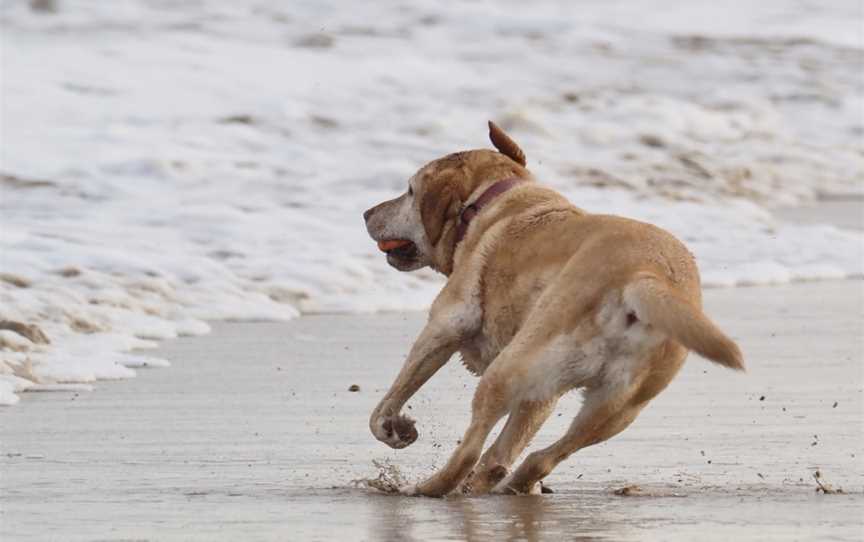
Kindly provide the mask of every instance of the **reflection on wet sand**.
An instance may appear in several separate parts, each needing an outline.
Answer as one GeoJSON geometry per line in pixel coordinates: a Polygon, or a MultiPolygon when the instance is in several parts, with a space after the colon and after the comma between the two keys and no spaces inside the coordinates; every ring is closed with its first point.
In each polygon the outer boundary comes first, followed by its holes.
{"type": "Polygon", "coordinates": [[[603,514],[609,507],[602,504],[606,499],[591,499],[592,495],[570,495],[564,496],[518,496],[454,497],[443,499],[415,498],[387,495],[371,495],[368,501],[370,513],[367,536],[369,540],[400,541],[427,540],[431,538],[476,541],[500,540],[509,541],[526,541],[559,540],[590,541],[619,537],[625,534],[625,525],[612,514],[603,514]]]}

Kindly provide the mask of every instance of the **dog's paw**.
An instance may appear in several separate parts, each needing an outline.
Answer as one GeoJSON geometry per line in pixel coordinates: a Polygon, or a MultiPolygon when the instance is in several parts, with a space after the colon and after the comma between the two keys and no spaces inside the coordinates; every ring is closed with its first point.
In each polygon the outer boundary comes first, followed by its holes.
{"type": "Polygon", "coordinates": [[[418,433],[415,426],[415,421],[403,415],[398,415],[379,419],[373,427],[373,433],[377,439],[395,449],[401,449],[407,447],[418,439],[418,433]]]}
{"type": "Polygon", "coordinates": [[[463,480],[459,485],[457,489],[457,493],[464,495],[471,495],[473,492],[473,480],[475,476],[475,472],[473,469],[463,480]]]}
{"type": "Polygon", "coordinates": [[[543,492],[541,483],[535,483],[528,488],[522,487],[518,487],[511,477],[507,477],[496,485],[490,493],[502,495],[539,495],[543,492]]]}
{"type": "Polygon", "coordinates": [[[483,467],[479,472],[472,471],[461,484],[459,489],[462,494],[471,495],[481,495],[490,493],[496,485],[508,475],[508,469],[502,465],[497,465],[490,468],[483,467]]]}
{"type": "Polygon", "coordinates": [[[412,497],[421,495],[418,488],[418,484],[408,484],[399,488],[398,494],[406,496],[412,496],[412,497]]]}

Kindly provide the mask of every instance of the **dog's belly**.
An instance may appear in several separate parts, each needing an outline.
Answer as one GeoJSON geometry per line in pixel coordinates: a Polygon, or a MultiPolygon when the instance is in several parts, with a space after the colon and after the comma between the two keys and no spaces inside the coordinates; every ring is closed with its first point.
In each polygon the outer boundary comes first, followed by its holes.
{"type": "Polygon", "coordinates": [[[478,334],[471,339],[463,343],[460,349],[460,353],[464,364],[469,371],[478,376],[483,374],[488,366],[495,358],[500,350],[500,348],[496,347],[482,334],[478,334]]]}
{"type": "MultiPolygon", "coordinates": [[[[523,283],[520,279],[512,278],[508,285],[499,285],[494,294],[487,294],[483,321],[480,332],[462,344],[460,351],[465,365],[474,374],[481,376],[498,355],[512,340],[524,323],[525,319],[549,282],[546,276],[539,273],[523,283]]],[[[494,279],[490,279],[487,283],[488,288],[494,279]]]]}

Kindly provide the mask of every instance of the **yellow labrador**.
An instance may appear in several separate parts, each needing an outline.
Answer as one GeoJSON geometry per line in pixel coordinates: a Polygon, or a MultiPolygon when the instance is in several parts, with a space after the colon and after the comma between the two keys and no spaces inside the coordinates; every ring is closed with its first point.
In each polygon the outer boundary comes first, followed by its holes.
{"type": "Polygon", "coordinates": [[[399,413],[405,402],[459,350],[468,368],[481,377],[472,402],[472,421],[446,466],[406,493],[440,497],[456,490],[474,493],[497,491],[528,493],[562,461],[581,448],[602,442],[625,429],[654,396],[665,388],[683,364],[688,349],[729,368],[743,370],[741,350],[702,313],[699,274],[691,253],[672,235],[656,226],[620,217],[586,213],[553,190],[536,183],[526,167],[525,154],[499,127],[489,122],[490,137],[497,150],[475,150],[451,154],[427,164],[410,179],[407,192],[364,212],[367,229],[394,268],[407,271],[429,266],[449,277],[430,310],[429,318],[396,379],[371,416],[370,427],[376,438],[394,448],[405,448],[418,437],[413,422],[399,413]],[[584,404],[566,434],[548,448],[531,453],[513,473],[509,470],[565,393],[576,388],[584,389],[584,404]],[[492,428],[503,416],[509,416],[500,435],[483,454],[483,447],[492,428]]]}

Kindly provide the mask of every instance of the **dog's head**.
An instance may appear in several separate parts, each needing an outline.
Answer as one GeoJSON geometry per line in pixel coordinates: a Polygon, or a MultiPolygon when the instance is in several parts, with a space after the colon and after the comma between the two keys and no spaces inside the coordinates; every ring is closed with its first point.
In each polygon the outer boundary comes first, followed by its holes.
{"type": "Polygon", "coordinates": [[[456,228],[465,204],[477,190],[496,181],[514,177],[531,178],[525,167],[525,155],[516,143],[496,125],[489,121],[490,139],[499,152],[488,150],[474,150],[454,153],[428,163],[409,179],[407,191],[398,197],[381,203],[363,212],[368,234],[378,243],[379,249],[386,253],[388,264],[401,271],[411,271],[427,266],[448,274],[452,268],[452,258],[456,242],[456,228]]]}

